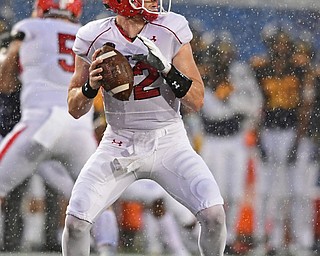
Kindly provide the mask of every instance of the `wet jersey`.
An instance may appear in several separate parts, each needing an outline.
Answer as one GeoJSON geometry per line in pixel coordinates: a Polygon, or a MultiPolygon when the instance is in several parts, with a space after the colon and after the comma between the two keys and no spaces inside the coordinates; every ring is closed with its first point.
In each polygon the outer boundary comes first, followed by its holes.
{"type": "Polygon", "coordinates": [[[53,106],[62,106],[67,108],[67,96],[68,88],[74,69],[74,55],[72,48],[76,33],[81,25],[61,20],[48,18],[44,19],[36,18],[30,18],[18,22],[13,28],[12,33],[23,32],[25,35],[19,53],[21,69],[21,80],[23,85],[21,95],[21,109],[40,108],[50,108],[53,106]]]}
{"type": "MultiPolygon", "coordinates": [[[[123,35],[117,26],[115,17],[109,17],[109,18],[93,21],[84,26],[78,31],[76,40],[73,48],[74,52],[85,60],[90,63],[93,52],[107,42],[114,45],[116,49],[126,56],[130,63],[134,73],[134,87],[131,95],[129,101],[122,101],[115,99],[104,91],[104,101],[107,121],[111,126],[123,129],[157,129],[176,122],[181,118],[180,113],[180,100],[176,98],[174,94],[161,75],[156,69],[149,65],[140,61],[132,60],[132,56],[138,54],[148,54],[148,49],[138,38],[131,40],[123,35]]],[[[152,40],[159,48],[163,54],[168,60],[172,60],[182,46],[191,41],[192,35],[186,19],[181,15],[173,13],[161,16],[157,20],[146,24],[140,34],[152,40]]]]}

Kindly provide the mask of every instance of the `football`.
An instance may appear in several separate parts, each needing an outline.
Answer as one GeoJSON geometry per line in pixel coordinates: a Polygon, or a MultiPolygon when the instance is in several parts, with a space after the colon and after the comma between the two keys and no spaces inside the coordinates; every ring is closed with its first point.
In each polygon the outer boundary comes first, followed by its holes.
{"type": "Polygon", "coordinates": [[[100,58],[104,60],[99,66],[103,69],[102,75],[101,86],[110,94],[116,99],[124,101],[128,101],[132,91],[134,82],[134,78],[133,71],[126,57],[121,54],[118,50],[107,44],[106,44],[101,48],[101,52],[98,54],[97,59],[100,58]]]}

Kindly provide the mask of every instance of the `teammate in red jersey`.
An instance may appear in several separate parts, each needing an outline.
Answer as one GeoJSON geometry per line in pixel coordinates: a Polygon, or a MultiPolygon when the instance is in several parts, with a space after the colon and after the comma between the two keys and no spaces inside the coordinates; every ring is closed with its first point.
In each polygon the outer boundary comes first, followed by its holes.
{"type": "MultiPolygon", "coordinates": [[[[73,119],[68,113],[67,100],[67,89],[74,70],[74,56],[72,48],[76,34],[81,25],[79,21],[82,11],[82,0],[36,0],[35,9],[31,18],[25,19],[15,24],[11,32],[12,40],[8,48],[7,54],[0,67],[0,91],[4,93],[11,93],[19,89],[21,80],[21,107],[22,115],[21,120],[7,136],[1,141],[0,148],[0,202],[11,190],[36,172],[43,163],[57,162],[67,170],[73,181],[76,179],[82,166],[97,147],[97,142],[93,133],[93,117],[92,113],[78,120],[73,119]]],[[[65,195],[69,197],[71,192],[70,181],[59,174],[54,167],[54,171],[48,173],[47,182],[51,179],[55,181],[50,185],[59,185],[66,191],[65,195]]],[[[115,221],[114,213],[112,214],[115,221]]]]}

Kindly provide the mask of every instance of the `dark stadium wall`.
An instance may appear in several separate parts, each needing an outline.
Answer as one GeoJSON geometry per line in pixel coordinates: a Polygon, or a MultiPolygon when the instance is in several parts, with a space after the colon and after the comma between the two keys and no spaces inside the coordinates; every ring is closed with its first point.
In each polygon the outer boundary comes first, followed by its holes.
{"type": "Polygon", "coordinates": [[[261,39],[261,31],[266,24],[273,23],[278,23],[290,30],[290,32],[294,38],[298,38],[303,31],[307,31],[311,33],[314,46],[318,49],[320,49],[319,39],[320,25],[319,12],[315,11],[301,10],[279,10],[272,8],[249,8],[245,7],[215,6],[208,6],[183,5],[175,7],[175,10],[184,14],[192,21],[192,19],[197,19],[202,21],[205,30],[208,31],[213,30],[213,33],[223,30],[227,30],[231,33],[239,51],[240,57],[242,60],[246,60],[254,54],[265,52],[265,49],[261,39]]]}
{"type": "MultiPolygon", "coordinates": [[[[253,55],[259,53],[263,53],[265,49],[260,37],[262,28],[268,23],[276,21],[286,25],[288,28],[292,27],[291,32],[294,37],[298,37],[301,31],[307,31],[311,32],[314,46],[319,52],[320,46],[320,16],[319,11],[311,10],[277,9],[269,7],[259,8],[235,7],[224,5],[217,6],[211,5],[184,4],[173,4],[173,11],[180,13],[186,16],[191,23],[197,20],[202,22],[202,30],[216,32],[223,30],[227,30],[231,33],[239,51],[240,59],[247,60],[253,55]]],[[[83,15],[81,20],[83,24],[99,16],[110,15],[112,12],[105,11],[100,0],[86,0],[83,15]]],[[[16,0],[11,2],[12,7],[15,15],[12,23],[27,17],[31,14],[33,1],[16,0]]]]}

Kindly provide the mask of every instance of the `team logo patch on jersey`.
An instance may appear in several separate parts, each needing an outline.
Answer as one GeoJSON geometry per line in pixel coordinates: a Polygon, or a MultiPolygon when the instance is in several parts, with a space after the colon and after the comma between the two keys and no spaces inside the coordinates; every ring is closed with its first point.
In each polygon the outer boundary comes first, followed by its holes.
{"type": "Polygon", "coordinates": [[[156,42],[157,40],[156,36],[155,35],[151,37],[153,38],[150,38],[151,41],[156,42]]]}

